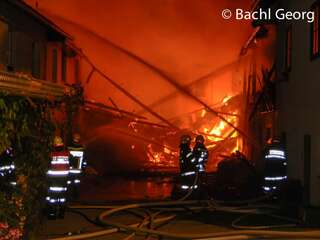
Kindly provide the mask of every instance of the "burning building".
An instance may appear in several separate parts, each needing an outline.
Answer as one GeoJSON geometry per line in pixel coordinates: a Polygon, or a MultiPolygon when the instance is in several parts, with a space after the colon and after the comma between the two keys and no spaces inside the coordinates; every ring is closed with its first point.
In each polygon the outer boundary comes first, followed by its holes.
{"type": "MultiPolygon", "coordinates": [[[[241,22],[234,20],[227,21],[221,18],[221,9],[226,7],[233,9],[240,6],[247,9],[251,8],[251,1],[244,0],[234,3],[227,1],[203,1],[196,3],[176,0],[159,6],[156,1],[144,2],[138,1],[128,1],[124,4],[112,2],[72,1],[65,2],[39,1],[29,0],[29,4],[74,36],[74,42],[81,50],[82,56],[77,64],[80,81],[83,85],[87,104],[79,116],[80,130],[90,150],[88,156],[93,158],[97,168],[109,170],[156,169],[178,168],[177,155],[178,137],[183,131],[192,135],[203,134],[210,149],[209,169],[213,171],[220,160],[226,155],[237,149],[251,153],[245,146],[256,141],[255,136],[251,138],[244,116],[250,111],[244,108],[249,102],[253,105],[252,97],[257,95],[263,86],[254,75],[262,76],[261,68],[271,69],[273,56],[273,42],[275,35],[273,28],[268,29],[268,39],[263,37],[264,29],[253,29],[250,21],[241,22]],[[140,29],[138,35],[136,29],[140,29]],[[127,163],[123,164],[124,158],[127,163]],[[109,13],[105,14],[107,8],[109,13]]],[[[259,134],[259,145],[254,147],[257,156],[265,139],[259,134]]]]}
{"type": "Polygon", "coordinates": [[[138,2],[127,4],[124,10],[117,3],[91,4],[97,15],[87,15],[85,19],[78,14],[87,7],[86,2],[70,1],[66,5],[43,1],[27,1],[34,9],[19,0],[9,4],[16,4],[35,16],[26,27],[20,29],[11,22],[8,15],[2,25],[3,69],[23,73],[24,78],[32,78],[34,82],[56,87],[55,93],[62,95],[65,87],[74,83],[80,83],[84,89],[85,104],[76,117],[74,124],[74,131],[80,131],[88,148],[88,157],[93,159],[93,165],[103,173],[111,171],[177,171],[178,163],[178,139],[183,132],[193,136],[200,134],[205,136],[210,155],[208,170],[214,171],[219,161],[234,151],[239,150],[247,153],[250,159],[259,160],[262,148],[268,138],[273,137],[270,131],[274,116],[273,99],[261,101],[261,95],[272,76],[272,64],[275,34],[274,28],[269,26],[252,28],[251,22],[228,21],[218,18],[222,6],[232,9],[240,6],[250,9],[250,1],[242,1],[235,4],[222,2],[218,4],[207,1],[197,4],[197,12],[189,8],[195,4],[186,5],[179,0],[166,4],[156,15],[151,14],[158,5],[150,2],[144,7],[138,2]],[[122,18],[130,18],[136,26],[144,27],[145,23],[149,21],[148,31],[143,31],[137,36],[122,18]],[[114,22],[102,11],[103,7],[113,9],[118,18],[117,26],[123,30],[120,35],[114,26],[114,22]],[[182,40],[178,29],[185,29],[189,41],[182,40]],[[36,33],[32,26],[38,24],[42,32],[36,33]],[[17,57],[22,52],[31,59],[17,57]],[[144,15],[144,8],[150,9],[150,15],[144,15]],[[103,25],[97,22],[98,15],[102,19],[103,25]],[[128,38],[122,36],[127,30],[128,38]],[[66,30],[72,37],[60,29],[66,30]],[[168,42],[161,36],[167,36],[168,42]],[[185,11],[178,11],[182,6],[185,11]],[[223,35],[221,26],[225,28],[223,35]],[[240,29],[238,33],[232,29],[240,29]],[[206,17],[200,17],[206,12],[206,17]],[[170,64],[164,59],[170,59],[170,64]],[[154,49],[155,44],[160,46],[154,49]]]}
{"type": "Polygon", "coordinates": [[[96,15],[88,15],[84,19],[79,13],[88,6],[86,2],[71,1],[65,5],[44,1],[27,1],[33,9],[23,2],[15,1],[11,4],[17,4],[36,16],[34,22],[30,22],[29,27],[19,29],[13,24],[2,23],[3,48],[8,54],[3,56],[3,68],[12,69],[16,72],[22,72],[25,78],[32,78],[34,82],[55,87],[61,96],[67,85],[78,83],[84,88],[85,104],[77,115],[74,124],[74,130],[80,132],[88,148],[88,158],[93,160],[93,165],[103,173],[113,171],[157,171],[161,172],[178,171],[178,139],[183,132],[193,136],[200,134],[204,135],[210,154],[208,170],[214,171],[219,161],[236,150],[244,151],[250,158],[258,162],[266,140],[272,137],[271,129],[275,117],[273,97],[261,97],[273,77],[272,61],[274,56],[274,47],[275,31],[273,26],[267,26],[252,28],[250,21],[241,22],[234,20],[226,21],[218,17],[222,6],[232,9],[241,6],[250,9],[250,1],[242,1],[235,4],[222,2],[218,4],[207,1],[197,4],[197,11],[189,10],[194,3],[187,4],[177,1],[166,4],[156,15],[151,14],[158,5],[152,2],[143,7],[139,1],[128,4],[124,10],[118,4],[109,2],[90,5],[96,10],[96,15]],[[123,18],[130,18],[136,26],[144,27],[145,23],[149,21],[148,31],[144,31],[139,35],[133,34],[132,29],[123,18]],[[103,7],[113,9],[118,19],[117,26],[123,30],[120,35],[114,26],[114,22],[102,11],[103,7]],[[30,29],[33,24],[45,25],[49,30],[43,29],[42,33],[33,33],[30,29]],[[189,41],[182,41],[179,29],[185,29],[189,41]],[[31,59],[17,57],[20,50],[31,59]],[[150,15],[144,15],[144,8],[150,9],[150,15]],[[97,18],[103,19],[104,25],[97,23],[97,18]],[[207,13],[206,17],[202,17],[203,11],[207,13]],[[167,41],[159,36],[167,36],[167,41]],[[182,6],[185,11],[178,11],[182,6]],[[122,35],[127,32],[127,39],[122,35]],[[221,26],[225,27],[223,35],[221,26]],[[162,20],[170,17],[170,21],[162,20]],[[66,30],[73,38],[62,30],[66,30]],[[240,29],[238,33],[232,29],[240,29]],[[170,64],[164,59],[170,59],[170,64]],[[154,49],[155,44],[160,46],[154,49]]]}
{"type": "MultiPolygon", "coordinates": [[[[287,166],[288,157],[289,178],[297,178],[304,183],[306,202],[319,206],[319,195],[316,188],[319,179],[318,166],[315,160],[317,156],[317,129],[313,119],[317,119],[316,106],[316,84],[313,79],[319,52],[319,4],[281,1],[253,1],[245,0],[235,1],[187,1],[183,0],[161,1],[125,0],[121,1],[75,0],[24,0],[2,0],[0,4],[0,88],[12,94],[49,100],[63,98],[69,91],[72,84],[81,85],[84,95],[83,103],[72,122],[72,131],[80,133],[86,148],[88,161],[100,174],[125,172],[144,173],[174,173],[178,172],[179,138],[183,134],[204,136],[209,155],[207,172],[215,172],[221,160],[240,155],[244,169],[255,165],[258,170],[262,169],[263,149],[267,143],[278,137],[286,143],[288,155],[283,149],[271,149],[264,159],[282,159],[281,164],[287,166]],[[226,20],[221,17],[221,9],[228,8],[231,12],[240,7],[252,11],[269,7],[304,8],[309,6],[314,10],[315,18],[311,25],[298,22],[287,23],[270,20],[239,21],[234,19],[226,20]],[[300,81],[302,68],[309,71],[302,76],[310,81],[306,84],[300,81]],[[254,164],[247,164],[246,157],[254,164]]],[[[282,176],[269,176],[264,179],[270,181],[287,179],[285,172],[287,168],[283,166],[282,176]]],[[[233,180],[245,188],[247,178],[233,176],[233,180]]],[[[268,184],[265,189],[274,189],[280,185],[268,184]]],[[[54,120],[59,121],[61,116],[57,115],[54,120]]],[[[237,195],[232,195],[231,200],[235,199],[237,195]]],[[[229,176],[222,176],[223,181],[229,176]]]]}

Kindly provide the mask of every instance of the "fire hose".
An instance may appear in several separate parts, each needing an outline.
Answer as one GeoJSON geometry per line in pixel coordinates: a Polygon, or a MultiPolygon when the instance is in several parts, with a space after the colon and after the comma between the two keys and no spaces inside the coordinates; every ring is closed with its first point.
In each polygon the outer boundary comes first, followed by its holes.
{"type": "MultiPolygon", "coordinates": [[[[140,228],[144,226],[145,225],[150,224],[151,229],[154,223],[161,222],[160,219],[155,219],[156,216],[161,214],[163,210],[160,210],[153,214],[149,214],[149,219],[145,218],[139,225],[138,223],[138,228],[140,228]]],[[[88,206],[80,205],[78,206],[74,206],[70,209],[112,209],[116,207],[114,206],[88,206]]],[[[183,201],[187,199],[192,193],[195,185],[197,184],[198,178],[198,172],[196,172],[195,178],[193,182],[192,186],[186,194],[186,195],[179,199],[178,201],[183,201]]],[[[119,230],[117,229],[110,229],[110,231],[101,231],[97,234],[101,234],[105,235],[117,232],[119,230]]],[[[86,220],[96,225],[100,225],[102,224],[94,222],[86,217],[85,218],[86,220]]],[[[134,231],[133,233],[124,239],[124,240],[128,240],[135,235],[134,231]]],[[[167,219],[165,217],[164,220],[163,222],[173,219],[176,216],[172,216],[167,219]]],[[[86,238],[91,236],[86,235],[82,235],[86,238]]],[[[84,238],[75,238],[78,239],[82,239],[84,238]]],[[[72,238],[67,238],[70,239],[74,239],[72,238]]],[[[134,226],[137,225],[136,223],[134,226]]]]}
{"type": "Polygon", "coordinates": [[[195,188],[195,187],[197,184],[199,177],[199,171],[196,171],[195,173],[195,177],[192,185],[191,186],[190,188],[189,186],[188,192],[184,195],[186,196],[181,197],[178,201],[183,201],[187,199],[193,192],[195,188]]]}
{"type": "MultiPolygon", "coordinates": [[[[79,235],[50,239],[53,240],[61,240],[86,239],[111,234],[123,230],[127,232],[131,232],[131,234],[123,240],[128,240],[137,234],[148,235],[153,235],[170,238],[181,239],[202,239],[206,238],[223,239],[248,239],[252,237],[263,236],[268,238],[272,237],[285,238],[293,238],[297,237],[308,238],[320,238],[320,231],[294,232],[268,231],[262,231],[262,229],[277,227],[290,227],[296,225],[290,224],[283,225],[265,226],[254,227],[248,226],[238,226],[237,223],[246,217],[255,214],[264,214],[279,218],[279,216],[269,214],[268,212],[259,212],[255,206],[236,207],[232,206],[223,206],[221,204],[226,202],[212,201],[185,201],[191,195],[198,180],[198,173],[197,171],[193,184],[189,189],[185,196],[176,201],[170,201],[150,203],[144,203],[132,204],[121,206],[85,206],[83,205],[71,207],[74,209],[104,209],[106,210],[99,215],[99,225],[107,226],[111,226],[114,228],[89,233],[77,234],[79,235]],[[232,222],[232,227],[239,229],[252,229],[250,230],[243,230],[203,234],[178,234],[155,230],[153,229],[153,224],[167,222],[175,218],[175,215],[155,218],[161,213],[167,211],[173,211],[172,207],[166,210],[162,207],[179,206],[185,207],[185,206],[191,205],[190,209],[213,209],[217,211],[246,214],[237,219],[232,222]],[[158,207],[158,211],[152,214],[148,212],[148,213],[141,222],[129,225],[123,224],[108,220],[106,220],[106,217],[119,212],[142,208],[155,208],[158,207]],[[149,225],[150,229],[143,228],[143,227],[149,225]],[[206,206],[198,207],[202,204],[206,204],[206,206]],[[196,204],[199,206],[192,206],[196,204]]],[[[238,201],[232,203],[234,204],[251,204],[265,199],[266,196],[248,201],[238,201]]],[[[257,206],[260,207],[265,207],[270,208],[270,206],[257,206]]]]}
{"type": "MultiPolygon", "coordinates": [[[[307,231],[299,232],[254,230],[240,230],[215,233],[197,234],[178,234],[155,230],[146,229],[141,227],[150,223],[149,219],[141,223],[133,224],[128,226],[123,224],[108,220],[105,218],[117,212],[137,208],[144,208],[168,206],[181,206],[208,203],[208,201],[172,201],[170,202],[142,203],[140,204],[131,204],[114,208],[107,210],[100,214],[99,221],[107,226],[112,226],[115,228],[102,230],[91,233],[80,234],[76,236],[72,236],[60,238],[55,238],[50,240],[61,240],[82,239],[86,239],[105,235],[118,232],[119,230],[123,230],[137,234],[148,235],[153,235],[170,238],[181,239],[202,239],[206,238],[227,239],[248,239],[252,237],[262,236],[266,238],[307,238],[320,239],[320,231],[307,231]]],[[[228,207],[217,207],[216,210],[245,213],[253,213],[255,209],[228,207]]],[[[176,216],[168,216],[154,219],[154,223],[159,223],[168,221],[173,219],[176,216]]],[[[97,208],[97,206],[88,206],[88,209],[97,208]]],[[[209,205],[203,207],[204,209],[210,207],[209,205]]],[[[81,208],[85,208],[85,206],[81,206],[81,208]]]]}

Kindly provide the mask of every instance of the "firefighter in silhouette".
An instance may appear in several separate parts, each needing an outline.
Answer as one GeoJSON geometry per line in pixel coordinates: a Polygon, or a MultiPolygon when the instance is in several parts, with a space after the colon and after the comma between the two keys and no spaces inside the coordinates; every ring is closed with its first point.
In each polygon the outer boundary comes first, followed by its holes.
{"type": "Polygon", "coordinates": [[[51,155],[51,160],[50,167],[47,173],[49,185],[48,188],[46,200],[47,204],[47,210],[48,218],[54,219],[58,217],[63,219],[65,211],[67,199],[67,184],[69,172],[69,153],[65,149],[64,144],[60,136],[56,136],[54,140],[54,149],[51,155]]]}
{"type": "Polygon", "coordinates": [[[16,185],[16,178],[15,171],[13,148],[8,148],[1,154],[0,155],[0,183],[1,189],[5,189],[8,193],[14,189],[12,187],[16,185]]]}
{"type": "Polygon", "coordinates": [[[188,166],[188,159],[192,154],[190,145],[191,143],[191,137],[188,135],[183,135],[180,140],[180,153],[179,157],[180,169],[180,174],[181,174],[187,171],[186,170],[188,166]]]}
{"type": "Polygon", "coordinates": [[[204,144],[205,140],[203,136],[201,135],[197,135],[195,141],[195,145],[193,149],[193,154],[195,158],[196,162],[196,168],[198,176],[197,181],[197,185],[199,188],[199,193],[204,196],[206,193],[205,189],[206,177],[206,164],[208,160],[208,151],[204,144]]]}
{"type": "Polygon", "coordinates": [[[203,136],[202,135],[198,135],[196,138],[196,142],[194,147],[193,149],[193,153],[196,160],[196,166],[199,173],[201,174],[205,173],[205,168],[208,158],[208,151],[204,144],[205,140],[203,136]]]}
{"type": "Polygon", "coordinates": [[[69,173],[69,178],[68,183],[70,190],[71,195],[73,199],[77,198],[79,194],[79,191],[80,179],[83,173],[84,167],[85,169],[86,163],[84,157],[84,148],[82,144],[81,143],[81,138],[79,134],[75,133],[73,136],[72,142],[70,146],[68,147],[69,155],[70,168],[69,173]]]}
{"type": "Polygon", "coordinates": [[[263,189],[265,193],[273,192],[276,190],[287,181],[287,158],[285,149],[283,144],[277,139],[271,139],[267,146],[265,147],[264,154],[264,180],[263,189]]]}
{"type": "Polygon", "coordinates": [[[190,146],[191,144],[191,137],[188,135],[184,135],[181,137],[180,146],[180,189],[182,192],[197,188],[197,184],[195,181],[197,169],[196,168],[196,159],[194,155],[190,146]]]}

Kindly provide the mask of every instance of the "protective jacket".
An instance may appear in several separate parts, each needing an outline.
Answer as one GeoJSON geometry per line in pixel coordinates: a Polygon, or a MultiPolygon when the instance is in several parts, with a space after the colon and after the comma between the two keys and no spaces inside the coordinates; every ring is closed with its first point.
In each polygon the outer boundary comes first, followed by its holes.
{"type": "Polygon", "coordinates": [[[84,154],[84,148],[81,144],[77,145],[75,144],[69,147],[68,146],[70,167],[69,174],[69,183],[72,185],[78,185],[80,182],[80,177],[86,164],[85,165],[84,154]]]}
{"type": "Polygon", "coordinates": [[[7,148],[0,156],[0,173],[1,185],[10,185],[15,186],[16,184],[16,180],[15,167],[14,160],[13,149],[11,148],[7,148]]]}
{"type": "Polygon", "coordinates": [[[195,170],[195,166],[196,160],[193,153],[191,149],[188,145],[182,144],[180,146],[180,158],[179,156],[180,164],[180,173],[183,174],[190,171],[194,171],[195,170]]]}
{"type": "Polygon", "coordinates": [[[271,144],[267,145],[267,146],[264,153],[264,160],[265,164],[264,173],[264,181],[263,190],[266,192],[271,192],[275,190],[282,184],[286,181],[287,181],[287,165],[286,152],[283,146],[278,142],[274,142],[271,144]]]}
{"type": "Polygon", "coordinates": [[[196,162],[196,169],[200,172],[205,172],[205,166],[208,160],[208,151],[204,144],[200,143],[196,143],[196,145],[194,147],[193,152],[196,162]]]}
{"type": "Polygon", "coordinates": [[[69,173],[69,155],[68,151],[56,151],[51,153],[51,160],[50,167],[47,173],[49,184],[48,192],[46,200],[49,205],[65,205],[67,200],[67,184],[69,173]]]}

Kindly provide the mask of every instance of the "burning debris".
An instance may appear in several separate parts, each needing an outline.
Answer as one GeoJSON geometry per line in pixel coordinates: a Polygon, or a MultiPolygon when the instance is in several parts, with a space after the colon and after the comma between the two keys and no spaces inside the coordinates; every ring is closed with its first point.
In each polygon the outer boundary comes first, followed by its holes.
{"type": "MultiPolygon", "coordinates": [[[[184,127],[180,130],[172,130],[171,128],[158,126],[147,126],[142,124],[137,121],[132,121],[128,124],[129,132],[146,138],[144,144],[146,162],[143,167],[144,170],[151,171],[158,169],[178,170],[178,153],[177,144],[182,133],[186,133],[192,136],[201,135],[205,136],[206,145],[208,148],[210,158],[208,162],[208,170],[213,172],[216,168],[218,163],[227,155],[229,155],[233,152],[242,150],[241,147],[242,142],[241,137],[237,131],[229,124],[225,120],[237,127],[241,124],[241,108],[242,98],[240,94],[236,96],[227,96],[219,103],[213,106],[214,110],[224,117],[222,119],[203,108],[171,119],[174,125],[184,127]]],[[[137,147],[131,147],[133,151],[137,147]]]]}

